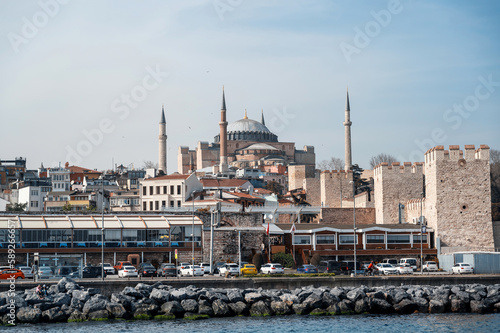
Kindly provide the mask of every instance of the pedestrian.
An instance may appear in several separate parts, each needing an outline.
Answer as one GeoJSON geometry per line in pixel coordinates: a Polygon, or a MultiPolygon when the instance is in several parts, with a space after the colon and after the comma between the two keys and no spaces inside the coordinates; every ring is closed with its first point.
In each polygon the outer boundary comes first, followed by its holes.
{"type": "Polygon", "coordinates": [[[36,287],[35,292],[38,295],[39,299],[43,299],[44,297],[43,298],[42,288],[40,284],[36,287]]]}

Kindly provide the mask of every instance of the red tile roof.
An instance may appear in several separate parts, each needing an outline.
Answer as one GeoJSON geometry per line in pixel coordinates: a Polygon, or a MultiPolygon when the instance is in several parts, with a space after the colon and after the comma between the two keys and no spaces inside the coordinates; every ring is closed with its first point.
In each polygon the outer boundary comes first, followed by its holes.
{"type": "Polygon", "coordinates": [[[238,187],[243,185],[248,182],[247,180],[239,179],[200,179],[200,181],[203,185],[203,187],[238,187]]]}
{"type": "Polygon", "coordinates": [[[69,166],[68,169],[73,173],[92,173],[101,174],[101,172],[94,170],[81,167],[73,165],[74,166],[69,166]]]}
{"type": "Polygon", "coordinates": [[[144,179],[145,181],[156,180],[171,180],[186,179],[190,177],[190,175],[178,174],[173,174],[169,175],[166,175],[153,178],[150,178],[144,179]]]}

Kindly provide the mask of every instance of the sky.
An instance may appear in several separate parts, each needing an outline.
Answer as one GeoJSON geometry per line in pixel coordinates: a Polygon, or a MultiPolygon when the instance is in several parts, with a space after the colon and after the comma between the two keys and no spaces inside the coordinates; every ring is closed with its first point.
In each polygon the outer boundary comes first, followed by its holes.
{"type": "Polygon", "coordinates": [[[163,104],[167,120],[168,173],[177,171],[178,146],[195,147],[198,141],[212,142],[219,129],[222,90],[224,85],[228,123],[242,119],[246,109],[249,118],[259,120],[263,109],[267,126],[284,142],[295,142],[298,149],[306,145],[315,146],[316,162],[334,157],[344,158],[344,113],[347,87],[350,95],[353,163],[369,169],[370,157],[382,153],[391,154],[401,161],[423,161],[425,150],[438,145],[486,144],[500,150],[500,1],[388,1],[192,0],[188,1],[72,0],[0,1],[0,160],[26,157],[28,168],[53,167],[66,162],[93,169],[110,169],[115,164],[141,168],[145,161],[158,161],[158,125],[163,104]]]}

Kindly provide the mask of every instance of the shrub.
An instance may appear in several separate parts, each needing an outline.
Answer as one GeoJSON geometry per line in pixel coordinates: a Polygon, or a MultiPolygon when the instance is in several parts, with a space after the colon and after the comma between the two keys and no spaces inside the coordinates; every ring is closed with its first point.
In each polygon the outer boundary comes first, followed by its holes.
{"type": "Polygon", "coordinates": [[[273,257],[273,262],[279,263],[284,267],[288,268],[292,268],[294,267],[294,263],[293,256],[290,254],[286,254],[282,252],[278,253],[276,253],[273,257]]]}
{"type": "Polygon", "coordinates": [[[260,269],[260,268],[264,263],[264,258],[262,254],[261,253],[257,253],[253,256],[252,261],[252,262],[256,267],[258,272],[260,269]]]}

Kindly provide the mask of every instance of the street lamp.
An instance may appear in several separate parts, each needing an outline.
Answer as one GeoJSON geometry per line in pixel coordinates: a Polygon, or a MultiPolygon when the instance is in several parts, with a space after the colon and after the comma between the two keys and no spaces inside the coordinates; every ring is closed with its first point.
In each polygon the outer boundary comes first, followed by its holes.
{"type": "Polygon", "coordinates": [[[353,240],[354,248],[354,268],[353,266],[354,272],[354,276],[356,277],[357,262],[356,247],[356,224],[355,205],[355,180],[351,181],[353,185],[353,230],[354,236],[353,240]]]}
{"type": "Polygon", "coordinates": [[[420,224],[421,229],[420,238],[420,262],[421,274],[423,274],[423,235],[425,228],[423,224],[423,216],[422,212],[423,208],[423,198],[424,194],[422,191],[421,196],[421,205],[420,224]]]}
{"type": "Polygon", "coordinates": [[[241,274],[241,240],[241,230],[234,229],[236,230],[234,231],[238,231],[238,267],[239,265],[238,276],[242,275],[241,274]]]}
{"type": "Polygon", "coordinates": [[[102,187],[101,208],[102,217],[101,224],[101,277],[104,282],[104,171],[103,173],[100,178],[101,178],[102,187]]]}
{"type": "Polygon", "coordinates": [[[194,214],[195,212],[194,200],[195,198],[195,192],[194,189],[191,195],[192,197],[192,261],[193,277],[194,275],[194,262],[195,244],[194,246],[195,240],[194,224],[195,218],[194,214]]]}

